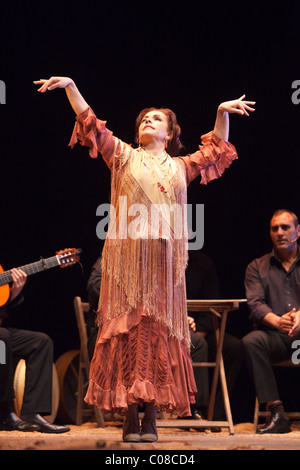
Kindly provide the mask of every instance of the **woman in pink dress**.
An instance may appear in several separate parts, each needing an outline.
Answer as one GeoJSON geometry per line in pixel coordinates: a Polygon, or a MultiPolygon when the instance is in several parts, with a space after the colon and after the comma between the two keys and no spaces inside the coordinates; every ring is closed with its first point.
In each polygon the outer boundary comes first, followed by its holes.
{"type": "Polygon", "coordinates": [[[201,185],[219,177],[237,156],[235,149],[228,141],[229,125],[228,113],[248,114],[254,102],[244,101],[244,97],[221,104],[218,108],[214,130],[202,137],[202,144],[197,152],[183,157],[178,157],[181,148],[179,127],[174,113],[168,109],[149,108],[142,111],[136,120],[137,149],[116,138],[106,126],[106,122],[98,119],[80,93],[73,80],[67,77],[52,77],[33,82],[40,85],[39,92],[61,88],[65,88],[70,103],[76,114],[76,122],[70,143],[72,147],[78,140],[89,148],[89,155],[94,158],[100,153],[111,171],[111,217],[102,254],[102,274],[97,321],[99,330],[90,371],[89,385],[85,400],[105,411],[116,411],[125,416],[123,431],[123,441],[148,442],[157,440],[156,418],[157,412],[163,410],[176,412],[181,416],[189,416],[196,389],[190,355],[190,336],[187,313],[185,282],[185,270],[187,263],[187,243],[185,211],[188,184],[201,174],[201,185]],[[138,414],[138,404],[146,402],[144,415],[140,426],[138,414]]]}

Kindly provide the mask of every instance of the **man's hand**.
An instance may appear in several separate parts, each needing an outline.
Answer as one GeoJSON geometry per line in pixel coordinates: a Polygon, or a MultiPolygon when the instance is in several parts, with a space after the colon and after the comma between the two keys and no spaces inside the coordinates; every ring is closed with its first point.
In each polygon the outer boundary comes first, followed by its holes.
{"type": "Polygon", "coordinates": [[[13,282],[13,283],[10,289],[10,300],[12,300],[18,296],[22,290],[26,282],[27,278],[27,274],[23,271],[20,269],[14,268],[12,269],[11,270],[11,274],[13,282]]]}
{"type": "Polygon", "coordinates": [[[277,315],[272,312],[270,312],[264,317],[263,322],[266,325],[272,328],[274,328],[281,332],[290,334],[290,331],[294,331],[293,328],[295,326],[295,322],[294,315],[296,313],[296,309],[295,308],[288,312],[284,314],[285,315],[279,316],[277,315]]]}
{"type": "Polygon", "coordinates": [[[295,307],[290,313],[291,319],[293,320],[293,324],[292,328],[289,331],[289,336],[293,337],[300,333],[300,310],[296,310],[295,307]]]}
{"type": "Polygon", "coordinates": [[[294,308],[293,310],[279,317],[278,318],[278,324],[277,329],[281,332],[285,332],[289,333],[292,328],[294,324],[294,323],[293,319],[291,315],[295,310],[294,308]]]}
{"type": "Polygon", "coordinates": [[[191,331],[196,331],[196,325],[193,317],[188,316],[189,328],[190,326],[191,331]]]}

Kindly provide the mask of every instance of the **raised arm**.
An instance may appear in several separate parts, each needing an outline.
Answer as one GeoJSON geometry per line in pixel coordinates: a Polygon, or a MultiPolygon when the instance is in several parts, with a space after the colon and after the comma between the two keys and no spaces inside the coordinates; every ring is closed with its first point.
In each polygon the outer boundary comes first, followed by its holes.
{"type": "Polygon", "coordinates": [[[238,99],[221,103],[218,108],[217,113],[214,130],[214,134],[219,138],[227,142],[229,138],[229,113],[237,113],[237,114],[249,116],[248,111],[253,112],[254,108],[250,107],[249,105],[253,106],[256,103],[252,101],[244,101],[245,95],[243,95],[238,99]]]}
{"type": "Polygon", "coordinates": [[[73,80],[68,77],[60,77],[56,76],[48,79],[41,79],[33,82],[37,85],[41,85],[37,92],[44,93],[49,90],[53,90],[57,88],[65,88],[66,93],[70,103],[77,116],[76,121],[69,144],[72,148],[79,140],[81,144],[89,147],[89,153],[92,158],[96,158],[100,152],[101,154],[110,169],[112,166],[112,158],[114,154],[115,142],[115,138],[110,130],[106,128],[106,121],[98,119],[79,91],[73,80]]]}
{"type": "Polygon", "coordinates": [[[57,88],[65,88],[66,93],[70,103],[77,116],[78,115],[85,111],[89,106],[79,91],[76,85],[72,79],[68,77],[62,77],[56,76],[49,79],[41,79],[33,82],[34,84],[42,86],[36,91],[43,93],[49,90],[49,91],[53,90],[57,88]]]}

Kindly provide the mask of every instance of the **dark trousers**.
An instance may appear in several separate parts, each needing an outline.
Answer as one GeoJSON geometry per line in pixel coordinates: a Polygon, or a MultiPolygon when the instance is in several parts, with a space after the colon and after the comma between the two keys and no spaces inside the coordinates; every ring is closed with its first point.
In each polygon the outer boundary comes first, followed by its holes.
{"type": "Polygon", "coordinates": [[[0,328],[0,341],[3,341],[5,345],[6,359],[5,364],[0,364],[0,411],[5,412],[10,408],[14,398],[13,382],[14,374],[14,359],[17,358],[26,360],[26,370],[25,387],[21,414],[38,413],[46,415],[51,414],[52,402],[52,375],[53,353],[53,344],[51,339],[44,333],[22,330],[11,328],[0,328]]]}
{"type": "Polygon", "coordinates": [[[291,359],[294,349],[291,347],[293,342],[300,339],[300,334],[292,338],[286,333],[282,333],[275,330],[255,330],[246,335],[242,340],[244,348],[247,367],[254,384],[257,397],[260,404],[264,404],[268,402],[279,400],[279,394],[275,376],[271,362],[276,362],[291,359]]]}
{"type": "MultiPolygon", "coordinates": [[[[196,409],[201,410],[207,408],[209,400],[209,382],[208,371],[207,367],[194,367],[194,376],[196,384],[197,389],[197,393],[195,397],[195,404],[191,406],[196,409]]],[[[191,357],[193,362],[208,362],[208,345],[206,339],[195,332],[191,332],[191,349],[190,347],[191,357]]]]}
{"type": "MultiPolygon", "coordinates": [[[[223,349],[222,352],[229,396],[231,395],[243,361],[243,350],[241,340],[231,335],[226,333],[224,337],[223,349]]],[[[191,339],[192,344],[191,349],[192,362],[214,362],[216,354],[216,344],[214,334],[210,334],[205,338],[196,333],[191,332],[191,339]]],[[[209,399],[209,376],[208,369],[204,367],[196,367],[194,371],[195,380],[198,391],[195,398],[196,400],[194,407],[200,409],[207,408],[209,399]]],[[[225,420],[225,413],[223,396],[219,381],[216,395],[213,419],[220,420],[225,420]]]]}

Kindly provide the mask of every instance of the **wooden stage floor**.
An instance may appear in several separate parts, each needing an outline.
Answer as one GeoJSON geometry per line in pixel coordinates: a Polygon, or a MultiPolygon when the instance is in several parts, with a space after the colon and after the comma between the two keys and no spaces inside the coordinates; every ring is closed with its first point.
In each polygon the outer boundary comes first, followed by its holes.
{"type": "Polygon", "coordinates": [[[123,443],[122,438],[122,422],[106,422],[105,428],[98,428],[94,422],[88,422],[80,426],[70,425],[70,431],[63,434],[45,434],[36,432],[30,433],[0,431],[0,450],[101,450],[109,454],[122,455],[122,451],[129,451],[134,455],[136,451],[149,451],[153,453],[172,451],[182,454],[186,452],[189,454],[203,450],[300,450],[300,422],[293,422],[291,433],[279,435],[259,435],[254,432],[252,423],[241,423],[234,426],[234,435],[229,435],[228,429],[223,428],[221,432],[216,433],[209,431],[185,430],[174,427],[158,428],[158,441],[154,443],[123,443]]]}

